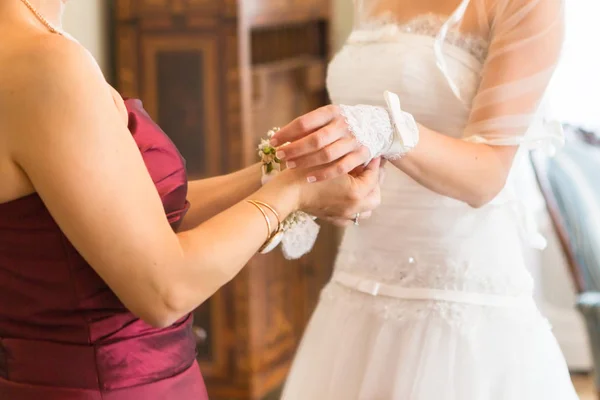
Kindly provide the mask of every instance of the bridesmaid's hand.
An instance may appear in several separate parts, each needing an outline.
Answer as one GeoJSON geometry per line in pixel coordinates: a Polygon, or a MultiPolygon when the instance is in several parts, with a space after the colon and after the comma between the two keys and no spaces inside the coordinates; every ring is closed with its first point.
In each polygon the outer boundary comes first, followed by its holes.
{"type": "Polygon", "coordinates": [[[367,163],[371,157],[369,150],[358,142],[355,137],[350,131],[346,121],[340,112],[340,108],[334,105],[329,105],[318,109],[298,118],[277,132],[271,140],[271,145],[280,146],[285,143],[290,143],[280,148],[276,156],[286,162],[288,168],[308,168],[321,167],[314,170],[307,178],[309,182],[321,181],[334,178],[346,174],[367,163]]]}
{"type": "Polygon", "coordinates": [[[346,225],[354,219],[359,212],[361,218],[368,217],[371,211],[379,206],[381,199],[379,186],[380,176],[380,158],[373,160],[365,167],[348,174],[324,182],[308,183],[305,178],[308,171],[303,169],[287,169],[273,179],[273,184],[282,186],[278,191],[285,194],[284,188],[294,188],[295,196],[298,200],[296,209],[304,211],[319,218],[332,222],[338,225],[346,225]]]}
{"type": "MultiPolygon", "coordinates": [[[[384,167],[387,162],[385,159],[381,159],[378,171],[378,181],[379,185],[374,188],[370,195],[378,199],[378,204],[379,204],[381,195],[380,188],[385,178],[385,169],[384,167]]],[[[339,218],[321,218],[337,226],[341,227],[345,227],[349,225],[354,222],[347,219],[339,218]]],[[[366,168],[365,166],[359,166],[349,174],[353,176],[358,176],[364,172],[366,168]]],[[[364,220],[369,219],[372,215],[372,211],[361,212],[359,218],[360,220],[364,220]]]]}

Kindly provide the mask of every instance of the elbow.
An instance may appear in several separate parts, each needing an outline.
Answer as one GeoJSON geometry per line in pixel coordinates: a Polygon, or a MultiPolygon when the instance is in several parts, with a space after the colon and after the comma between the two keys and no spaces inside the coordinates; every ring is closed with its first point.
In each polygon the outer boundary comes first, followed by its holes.
{"type": "Polygon", "coordinates": [[[467,204],[471,207],[475,209],[478,209],[483,207],[488,204],[492,201],[493,197],[489,196],[476,196],[478,197],[474,197],[467,202],[467,204]]]}
{"type": "Polygon", "coordinates": [[[197,294],[193,296],[186,296],[187,291],[183,288],[179,288],[172,287],[162,295],[158,295],[152,305],[148,306],[138,314],[138,317],[151,326],[155,328],[166,328],[171,326],[186,316],[210,297],[212,293],[201,296],[197,294]]]}
{"type": "Polygon", "coordinates": [[[194,308],[185,304],[181,295],[173,294],[174,290],[168,295],[158,295],[152,296],[152,300],[148,299],[135,307],[128,307],[132,313],[144,322],[154,328],[163,329],[171,326],[191,312],[194,308]]]}
{"type": "Polygon", "coordinates": [[[466,202],[471,207],[476,209],[484,207],[497,197],[503,189],[506,183],[506,178],[498,181],[496,184],[490,184],[486,186],[481,186],[470,194],[470,195],[466,202]]]}
{"type": "Polygon", "coordinates": [[[145,309],[134,312],[135,315],[147,324],[154,328],[163,329],[172,326],[187,313],[172,309],[163,304],[154,304],[145,309]]]}
{"type": "Polygon", "coordinates": [[[187,274],[179,274],[173,273],[169,276],[161,274],[147,281],[145,285],[140,285],[137,290],[129,292],[128,298],[123,302],[132,313],[149,325],[155,328],[166,328],[178,322],[207,300],[226,282],[233,277],[227,279],[219,268],[216,272],[203,268],[205,272],[203,282],[195,282],[189,278],[187,274]]]}

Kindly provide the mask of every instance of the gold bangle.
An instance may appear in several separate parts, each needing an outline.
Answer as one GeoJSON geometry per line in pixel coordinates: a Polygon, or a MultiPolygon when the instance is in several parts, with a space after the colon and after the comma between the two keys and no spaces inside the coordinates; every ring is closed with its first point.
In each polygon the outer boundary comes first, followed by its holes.
{"type": "Polygon", "coordinates": [[[272,235],[272,231],[271,224],[270,220],[267,214],[260,205],[256,202],[252,200],[247,200],[247,202],[251,204],[257,208],[261,213],[264,217],[266,222],[267,228],[267,238],[264,242],[268,242],[272,235]]]}
{"type": "Polygon", "coordinates": [[[259,205],[263,206],[270,210],[275,216],[277,220],[277,230],[272,234],[274,235],[278,232],[280,231],[282,226],[280,217],[278,213],[273,207],[268,204],[261,201],[256,200],[252,200],[259,205]]]}
{"type": "Polygon", "coordinates": [[[281,221],[279,215],[275,209],[271,206],[263,202],[259,201],[251,200],[246,200],[258,208],[265,218],[268,228],[268,235],[266,240],[263,244],[259,249],[258,253],[264,254],[268,253],[278,246],[283,239],[282,226],[281,221]],[[273,232],[271,230],[271,225],[270,220],[267,214],[262,207],[263,206],[273,212],[277,219],[278,223],[277,230],[273,232]]]}

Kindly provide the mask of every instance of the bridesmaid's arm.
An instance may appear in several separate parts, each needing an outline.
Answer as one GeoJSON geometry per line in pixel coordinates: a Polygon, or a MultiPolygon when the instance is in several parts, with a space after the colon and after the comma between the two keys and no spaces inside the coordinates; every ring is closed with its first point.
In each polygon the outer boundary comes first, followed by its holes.
{"type": "MultiPolygon", "coordinates": [[[[23,171],[61,230],[81,255],[130,311],[154,326],[168,326],[193,310],[237,274],[277,227],[274,212],[260,210],[249,202],[241,201],[186,232],[174,233],[165,216],[164,208],[138,147],[117,109],[102,73],[95,62],[82,47],[60,36],[50,34],[31,43],[12,58],[13,66],[10,79],[3,80],[0,92],[0,128],[2,143],[7,146],[10,162],[23,171]]],[[[322,184],[308,185],[301,177],[308,171],[284,171],[251,195],[251,199],[268,204],[284,218],[299,208],[317,216],[330,215],[351,219],[354,214],[374,209],[379,199],[368,194],[376,187],[378,162],[374,163],[358,177],[347,175],[322,184]]],[[[235,202],[231,197],[225,203],[235,202]]]]}
{"type": "Polygon", "coordinates": [[[244,169],[230,174],[199,180],[189,181],[188,186],[188,194],[187,198],[191,206],[182,223],[181,230],[185,231],[193,228],[237,203],[241,201],[261,188],[261,165],[258,163],[244,169]]]}

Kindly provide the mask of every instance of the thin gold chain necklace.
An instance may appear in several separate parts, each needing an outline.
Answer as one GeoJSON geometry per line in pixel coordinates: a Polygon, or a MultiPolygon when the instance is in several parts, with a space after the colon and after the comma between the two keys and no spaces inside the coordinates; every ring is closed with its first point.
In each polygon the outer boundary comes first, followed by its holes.
{"type": "Polygon", "coordinates": [[[28,0],[21,0],[21,1],[36,17],[50,32],[56,34],[63,35],[63,33],[58,29],[53,26],[28,0]]]}

